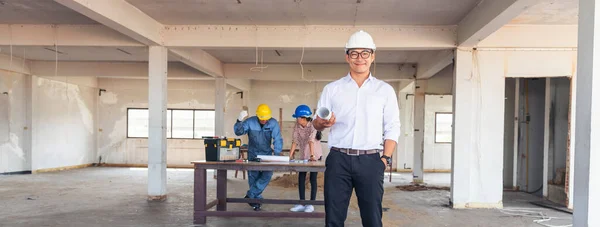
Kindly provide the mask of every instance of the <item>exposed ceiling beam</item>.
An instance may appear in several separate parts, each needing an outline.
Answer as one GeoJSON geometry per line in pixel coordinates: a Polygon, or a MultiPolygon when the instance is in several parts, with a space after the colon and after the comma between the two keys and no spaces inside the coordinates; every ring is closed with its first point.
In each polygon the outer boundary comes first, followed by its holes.
{"type": "Polygon", "coordinates": [[[226,79],[227,84],[228,84],[242,91],[250,91],[251,89],[251,80],[249,79],[226,79]]]}
{"type": "Polygon", "coordinates": [[[31,75],[30,62],[29,60],[24,59],[16,57],[3,54],[0,54],[0,70],[4,70],[12,72],[20,73],[24,74],[31,75]]]}
{"type": "Polygon", "coordinates": [[[54,0],[61,4],[104,25],[128,36],[138,41],[147,45],[163,45],[163,40],[161,34],[163,25],[155,20],[124,0],[104,0],[100,1],[84,0],[54,0]]]}
{"type": "Polygon", "coordinates": [[[538,2],[540,0],[483,0],[472,10],[467,15],[458,25],[458,46],[463,47],[472,47],[506,24],[514,18],[522,13],[524,10],[538,2]]]}
{"type": "Polygon", "coordinates": [[[577,48],[578,40],[578,25],[508,25],[503,27],[480,42],[477,46],[479,47],[502,48],[577,48]]]}
{"type": "MultiPolygon", "coordinates": [[[[104,0],[100,1],[78,0],[55,0],[55,1],[103,24],[136,40],[147,45],[164,45],[164,38],[162,34],[164,30],[164,25],[155,20],[124,0],[104,0]]],[[[196,50],[189,53],[182,51],[174,51],[170,50],[171,54],[178,58],[184,63],[196,69],[214,77],[222,77],[222,63],[217,59],[205,52],[200,50],[196,50]]]]}
{"type": "Polygon", "coordinates": [[[234,47],[241,47],[252,48],[256,47],[271,48],[309,48],[342,49],[351,34],[361,29],[371,34],[373,37],[378,49],[399,50],[447,49],[456,47],[456,26],[362,26],[358,27],[346,26],[248,26],[222,25],[166,25],[164,33],[165,45],[171,47],[199,47],[203,48],[234,47]]]}
{"type": "MultiPolygon", "coordinates": [[[[349,69],[347,64],[303,64],[304,75],[299,64],[264,64],[262,70],[254,64],[224,64],[224,72],[228,79],[244,79],[259,80],[282,81],[293,81],[320,82],[333,81],[341,78],[347,75],[349,69]]],[[[377,64],[372,70],[374,77],[386,81],[397,81],[403,79],[414,79],[415,69],[412,64],[377,64]]]]}
{"type": "Polygon", "coordinates": [[[185,50],[170,49],[171,55],[177,59],[185,64],[190,66],[211,76],[216,77],[224,77],[223,70],[223,64],[217,59],[211,55],[201,49],[185,50]]]}
{"type": "Polygon", "coordinates": [[[133,39],[102,25],[53,25],[43,24],[39,25],[11,24],[0,24],[0,45],[27,46],[54,46],[55,44],[61,46],[98,46],[123,47],[125,46],[140,47],[145,45],[133,39]]]}
{"type": "Polygon", "coordinates": [[[435,55],[428,59],[418,65],[417,70],[417,79],[427,79],[432,77],[446,67],[451,64],[454,58],[454,54],[452,50],[446,50],[435,53],[435,55]]]}

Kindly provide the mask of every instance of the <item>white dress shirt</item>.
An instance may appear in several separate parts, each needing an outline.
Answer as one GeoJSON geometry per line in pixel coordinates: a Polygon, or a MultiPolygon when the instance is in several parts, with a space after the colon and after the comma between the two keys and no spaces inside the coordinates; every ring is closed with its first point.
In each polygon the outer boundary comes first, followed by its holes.
{"type": "Polygon", "coordinates": [[[397,96],[392,86],[370,75],[360,88],[356,82],[349,75],[326,85],[317,104],[317,108],[325,107],[331,110],[334,114],[336,119],[335,124],[331,126],[328,138],[328,144],[330,148],[332,147],[364,150],[373,149],[383,149],[382,143],[386,138],[397,142],[400,135],[400,120],[397,96]]]}

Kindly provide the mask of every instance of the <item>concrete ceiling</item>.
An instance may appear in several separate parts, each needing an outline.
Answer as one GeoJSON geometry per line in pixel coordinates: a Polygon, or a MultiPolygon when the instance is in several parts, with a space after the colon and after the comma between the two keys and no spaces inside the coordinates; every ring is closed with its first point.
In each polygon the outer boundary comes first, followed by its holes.
{"type": "Polygon", "coordinates": [[[481,0],[328,0],[180,0],[176,1],[166,0],[125,0],[161,23],[170,25],[177,24],[238,24],[251,25],[255,24],[268,25],[389,25],[455,25],[481,0]]]}
{"type": "Polygon", "coordinates": [[[0,23],[5,24],[97,24],[97,22],[86,17],[66,7],[51,0],[0,0],[0,23]]]}
{"type": "Polygon", "coordinates": [[[511,21],[511,24],[545,24],[576,25],[578,22],[578,4],[579,0],[540,0],[538,4],[528,9],[519,16],[515,18],[511,21]]]}
{"type": "MultiPolygon", "coordinates": [[[[345,61],[343,49],[337,50],[326,50],[304,49],[304,56],[301,49],[267,49],[261,48],[257,51],[254,47],[249,49],[243,48],[233,48],[229,49],[205,49],[205,51],[222,61],[226,63],[256,63],[261,64],[261,59],[263,63],[299,63],[302,58],[302,63],[345,63],[345,61]]],[[[377,51],[376,58],[376,63],[416,63],[436,54],[439,51],[377,51]]]]}

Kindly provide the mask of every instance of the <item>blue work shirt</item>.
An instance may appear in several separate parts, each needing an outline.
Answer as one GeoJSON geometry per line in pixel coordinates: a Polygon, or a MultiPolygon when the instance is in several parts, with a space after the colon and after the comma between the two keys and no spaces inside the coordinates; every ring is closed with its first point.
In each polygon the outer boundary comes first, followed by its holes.
{"type": "Polygon", "coordinates": [[[237,120],[234,126],[234,130],[237,137],[248,133],[248,158],[251,159],[256,158],[257,155],[272,155],[273,150],[277,156],[282,151],[283,141],[278,122],[274,118],[269,119],[265,125],[261,127],[259,120],[255,115],[241,122],[237,120]],[[271,142],[272,142],[274,149],[271,148],[271,142]]]}

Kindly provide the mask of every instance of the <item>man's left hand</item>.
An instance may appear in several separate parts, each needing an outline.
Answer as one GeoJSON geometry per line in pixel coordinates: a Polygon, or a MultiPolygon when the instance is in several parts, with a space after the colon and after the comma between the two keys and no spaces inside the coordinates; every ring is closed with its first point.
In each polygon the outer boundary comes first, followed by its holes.
{"type": "Polygon", "coordinates": [[[388,165],[387,160],[385,158],[381,158],[382,161],[387,168],[388,165]]]}

